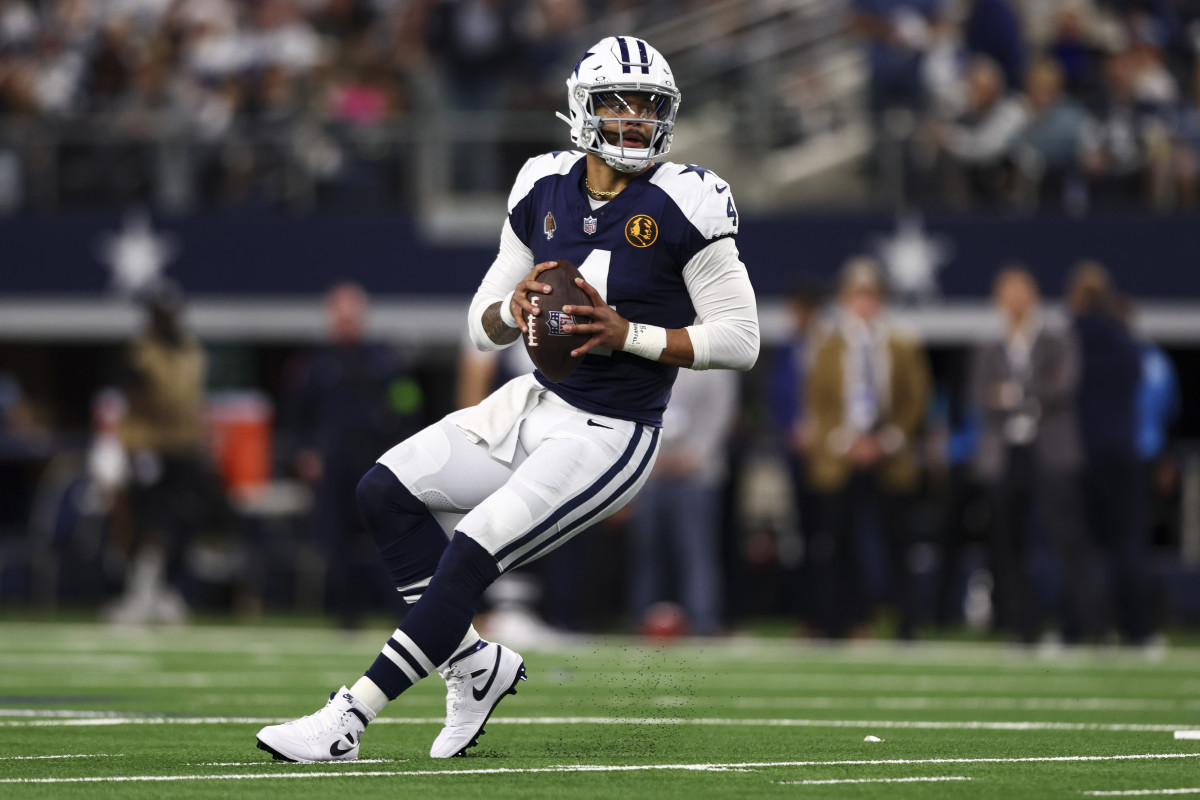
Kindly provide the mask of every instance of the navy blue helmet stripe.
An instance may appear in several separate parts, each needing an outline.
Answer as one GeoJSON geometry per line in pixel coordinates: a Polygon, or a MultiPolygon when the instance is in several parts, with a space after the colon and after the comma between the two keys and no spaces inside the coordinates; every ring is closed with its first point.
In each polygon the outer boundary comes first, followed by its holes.
{"type": "Polygon", "coordinates": [[[624,36],[617,36],[617,43],[620,48],[620,71],[625,72],[629,72],[629,42],[626,42],[624,36]]]}
{"type": "Polygon", "coordinates": [[[624,73],[630,73],[630,57],[628,45],[624,37],[617,37],[621,55],[622,71],[624,73]]]}
{"type": "Polygon", "coordinates": [[[501,561],[513,552],[532,541],[584,503],[601,492],[611,482],[630,461],[642,436],[642,425],[637,425],[629,444],[617,462],[589,487],[562,506],[541,523],[522,536],[506,545],[495,553],[496,560],[501,561]]]}
{"type": "Polygon", "coordinates": [[[641,70],[643,74],[649,74],[649,61],[646,44],[642,39],[636,39],[641,61],[641,70]]]}
{"type": "Polygon", "coordinates": [[[591,512],[573,523],[568,527],[549,538],[533,551],[520,558],[508,569],[512,569],[534,560],[542,554],[553,549],[559,544],[590,525],[599,517],[637,481],[647,467],[656,449],[658,439],[661,429],[655,427],[650,444],[637,468],[621,486],[591,512]]]}
{"type": "Polygon", "coordinates": [[[389,638],[387,645],[407,662],[419,676],[424,677],[429,674],[406,649],[393,638],[389,638]]]}

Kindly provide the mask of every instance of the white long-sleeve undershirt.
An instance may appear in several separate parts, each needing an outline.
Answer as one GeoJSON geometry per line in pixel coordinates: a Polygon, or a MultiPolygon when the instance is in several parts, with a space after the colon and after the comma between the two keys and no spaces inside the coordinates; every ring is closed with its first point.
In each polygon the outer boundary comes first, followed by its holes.
{"type": "MultiPolygon", "coordinates": [[[[760,337],[754,291],[733,239],[724,237],[713,242],[696,254],[684,267],[683,278],[697,315],[697,323],[686,328],[694,351],[693,369],[725,369],[748,370],[754,365],[759,351],[760,337]]],[[[518,238],[507,219],[501,231],[499,253],[484,277],[471,302],[468,322],[471,339],[480,351],[498,350],[510,345],[496,343],[486,333],[482,324],[483,313],[494,303],[503,301],[533,267],[533,252],[518,238]]]]}

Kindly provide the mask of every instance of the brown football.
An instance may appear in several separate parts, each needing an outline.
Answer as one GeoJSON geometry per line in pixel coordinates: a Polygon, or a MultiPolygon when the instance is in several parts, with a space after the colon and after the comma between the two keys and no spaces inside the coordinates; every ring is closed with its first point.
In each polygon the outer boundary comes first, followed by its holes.
{"type": "Polygon", "coordinates": [[[584,334],[562,332],[563,323],[590,323],[590,318],[563,314],[563,305],[591,305],[590,297],[574,282],[580,273],[573,263],[564,259],[556,259],[557,266],[539,273],[538,279],[551,287],[551,293],[528,292],[527,296],[532,304],[540,308],[540,314],[526,317],[528,330],[523,339],[530,358],[545,378],[555,384],[564,380],[582,363],[583,357],[571,357],[571,351],[587,342],[590,337],[584,334]]]}

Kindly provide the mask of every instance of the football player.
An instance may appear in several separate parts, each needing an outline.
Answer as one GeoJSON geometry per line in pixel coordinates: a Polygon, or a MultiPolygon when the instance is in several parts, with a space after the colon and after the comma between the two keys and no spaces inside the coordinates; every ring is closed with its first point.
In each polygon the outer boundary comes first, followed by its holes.
{"type": "Polygon", "coordinates": [[[605,38],[582,55],[567,80],[569,134],[578,151],[558,151],[530,159],[514,181],[498,254],[470,304],[468,324],[472,341],[484,351],[515,344],[536,309],[525,294],[551,291],[538,277],[560,258],[578,263],[589,305],[564,307],[564,313],[592,319],[564,327],[590,337],[575,352],[583,361],[565,381],[552,384],[535,371],[509,381],[478,405],[451,414],[383,454],[357,487],[358,502],[387,568],[411,610],[361,679],[333,693],[325,707],[310,716],[260,730],[257,745],[278,758],[302,762],[356,759],[364,729],[389,702],[430,673],[438,672],[447,682],[446,724],[431,746],[432,758],[456,757],[475,744],[490,714],[526,675],[522,657],[507,647],[482,639],[471,624],[480,596],[499,575],[538,558],[626,505],[649,476],[658,448],[663,415],[678,368],[748,370],[758,357],[759,333],[754,292],[735,244],[739,216],[728,183],[702,167],[655,161],[669,152],[681,95],[665,58],[641,38],[620,36],[605,38]]]}

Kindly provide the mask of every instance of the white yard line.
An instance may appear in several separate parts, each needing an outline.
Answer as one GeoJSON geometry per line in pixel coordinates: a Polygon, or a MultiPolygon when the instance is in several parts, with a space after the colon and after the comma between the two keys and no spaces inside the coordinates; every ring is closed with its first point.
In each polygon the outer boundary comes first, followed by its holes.
{"type": "Polygon", "coordinates": [[[17,760],[38,760],[59,759],[82,758],[109,758],[124,757],[126,754],[65,754],[49,755],[27,756],[0,756],[0,761],[17,760]]]}
{"type": "Polygon", "coordinates": [[[930,777],[874,778],[785,781],[775,781],[780,785],[824,785],[847,784],[894,783],[934,782],[957,781],[969,781],[973,778],[962,776],[934,776],[930,777]]]}
{"type": "Polygon", "coordinates": [[[1167,795],[1200,794],[1200,787],[1195,787],[1191,788],[1155,789],[1130,790],[1086,791],[1082,794],[1090,796],[1134,796],[1167,795]]]}
{"type": "Polygon", "coordinates": [[[0,717],[34,718],[38,719],[55,718],[91,718],[122,717],[129,716],[131,712],[95,710],[47,709],[33,708],[17,708],[15,709],[0,709],[0,717]]]}
{"type": "MultiPolygon", "coordinates": [[[[221,767],[237,767],[280,766],[280,762],[271,759],[248,762],[188,762],[184,766],[221,767]]],[[[376,764],[387,763],[391,764],[406,763],[409,759],[358,759],[351,761],[329,762],[322,762],[324,766],[332,767],[346,765],[376,764]]]]}
{"type": "Polygon", "coordinates": [[[265,773],[261,772],[214,775],[142,775],[48,778],[20,778],[0,779],[0,784],[36,784],[127,782],[165,782],[217,780],[289,779],[343,777],[379,777],[514,774],[635,772],[640,771],[718,771],[791,767],[856,766],[879,766],[929,764],[1018,763],[1043,762],[1080,762],[1200,758],[1200,754],[1152,753],[1132,755],[1035,757],[1015,758],[902,759],[872,760],[750,762],[699,764],[612,765],[569,765],[540,768],[496,768],[431,770],[326,772],[314,771],[265,773]]]}
{"type": "MultiPolygon", "coordinates": [[[[893,710],[940,709],[965,710],[1101,711],[1135,711],[1200,710],[1200,701],[1192,699],[1149,699],[1092,697],[1074,698],[1037,698],[1002,696],[977,697],[894,696],[890,697],[805,696],[801,697],[733,697],[728,705],[737,708],[873,708],[893,710]]],[[[692,700],[699,705],[709,702],[707,698],[692,700]]]]}
{"type": "MultiPolygon", "coordinates": [[[[853,728],[944,730],[1146,732],[1176,732],[1184,724],[1088,723],[1036,721],[918,721],[896,720],[689,718],[658,718],[579,716],[575,717],[496,717],[494,723],[513,725],[609,725],[688,726],[853,728]]],[[[134,725],[278,724],[289,720],[281,717],[222,717],[113,716],[76,719],[40,719],[0,720],[0,727],[80,727],[134,725]]],[[[444,724],[444,717],[416,717],[402,718],[380,717],[371,724],[413,725],[444,724]]]]}

